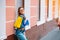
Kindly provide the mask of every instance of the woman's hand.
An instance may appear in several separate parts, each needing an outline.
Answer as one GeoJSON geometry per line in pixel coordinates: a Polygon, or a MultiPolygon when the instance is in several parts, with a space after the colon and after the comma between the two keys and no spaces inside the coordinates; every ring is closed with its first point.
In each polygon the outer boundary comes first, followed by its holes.
{"type": "Polygon", "coordinates": [[[22,28],[22,30],[25,30],[25,28],[22,28]]]}

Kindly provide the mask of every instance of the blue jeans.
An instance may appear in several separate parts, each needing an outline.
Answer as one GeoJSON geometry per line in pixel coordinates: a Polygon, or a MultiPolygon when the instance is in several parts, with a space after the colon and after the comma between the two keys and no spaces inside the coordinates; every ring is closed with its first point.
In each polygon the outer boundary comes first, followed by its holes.
{"type": "Polygon", "coordinates": [[[24,32],[23,34],[20,30],[16,30],[16,35],[19,40],[27,40],[25,34],[24,36],[24,32]]]}

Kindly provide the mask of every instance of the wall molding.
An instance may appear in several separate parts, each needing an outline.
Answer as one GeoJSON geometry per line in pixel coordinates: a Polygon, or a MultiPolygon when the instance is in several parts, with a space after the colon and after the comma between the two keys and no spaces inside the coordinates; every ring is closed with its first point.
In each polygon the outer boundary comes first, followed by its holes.
{"type": "Polygon", "coordinates": [[[6,21],[6,23],[14,22],[16,20],[9,20],[11,21],[6,21]]]}
{"type": "Polygon", "coordinates": [[[8,8],[15,8],[15,6],[5,6],[8,8]]]}

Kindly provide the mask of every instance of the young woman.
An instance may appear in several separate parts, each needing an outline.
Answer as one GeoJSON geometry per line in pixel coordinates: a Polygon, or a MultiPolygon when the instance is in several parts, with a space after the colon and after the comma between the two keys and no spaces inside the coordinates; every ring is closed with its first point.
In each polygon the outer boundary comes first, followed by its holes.
{"type": "Polygon", "coordinates": [[[19,18],[21,19],[17,18],[17,23],[15,20],[15,27],[16,32],[15,33],[18,39],[21,40],[27,40],[25,35],[24,34],[25,30],[25,26],[28,25],[29,25],[28,19],[27,21],[26,18],[24,14],[24,8],[23,7],[19,7],[18,10],[18,17],[21,17],[19,18]],[[21,27],[17,27],[16,25],[19,25],[17,24],[21,24],[19,26],[21,27]],[[19,22],[19,20],[20,20],[20,21],[19,22]]]}

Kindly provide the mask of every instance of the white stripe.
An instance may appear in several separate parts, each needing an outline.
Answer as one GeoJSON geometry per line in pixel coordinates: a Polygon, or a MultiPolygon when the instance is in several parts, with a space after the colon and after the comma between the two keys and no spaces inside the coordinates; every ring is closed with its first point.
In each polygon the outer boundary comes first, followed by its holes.
{"type": "Polygon", "coordinates": [[[15,6],[5,6],[8,8],[15,8],[15,6]]]}
{"type": "Polygon", "coordinates": [[[37,16],[32,16],[29,18],[33,18],[37,16]]]}
{"type": "Polygon", "coordinates": [[[9,20],[11,21],[6,21],[6,23],[14,22],[16,20],[9,20]]]}
{"type": "Polygon", "coordinates": [[[3,6],[1,7],[0,8],[15,8],[15,6],[3,6]]]}

